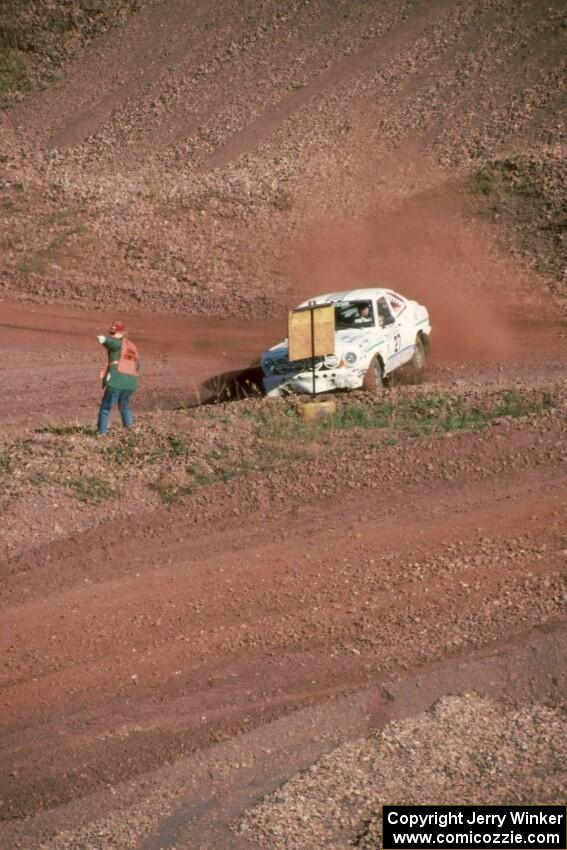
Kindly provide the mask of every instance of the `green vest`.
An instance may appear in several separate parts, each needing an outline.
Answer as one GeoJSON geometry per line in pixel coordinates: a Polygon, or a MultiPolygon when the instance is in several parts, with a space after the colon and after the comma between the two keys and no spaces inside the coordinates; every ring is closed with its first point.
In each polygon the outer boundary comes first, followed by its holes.
{"type": "Polygon", "coordinates": [[[125,374],[118,372],[117,365],[120,355],[122,340],[112,337],[105,337],[103,345],[107,348],[108,354],[108,366],[103,379],[103,388],[108,388],[112,390],[127,391],[134,392],[137,388],[137,377],[134,375],[125,374]]]}

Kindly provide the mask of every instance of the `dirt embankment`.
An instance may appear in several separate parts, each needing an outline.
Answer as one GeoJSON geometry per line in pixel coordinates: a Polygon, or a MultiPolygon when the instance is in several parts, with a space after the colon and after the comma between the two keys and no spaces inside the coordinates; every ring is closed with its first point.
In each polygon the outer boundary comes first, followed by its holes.
{"type": "MultiPolygon", "coordinates": [[[[376,841],[377,775],[393,795],[411,793],[398,771],[412,765],[416,799],[434,786],[441,802],[456,785],[463,800],[476,799],[479,782],[499,799],[560,798],[564,787],[557,741],[563,723],[565,586],[565,331],[559,309],[562,296],[562,129],[558,110],[562,5],[554,0],[351,2],[195,2],[148,0],[88,44],[67,42],[60,78],[0,114],[0,293],[0,352],[4,361],[0,443],[2,714],[0,774],[0,843],[4,848],[250,850],[250,841],[275,847],[357,840],[362,847],[376,841]],[[434,356],[422,387],[395,383],[380,400],[344,395],[332,420],[311,427],[300,421],[294,403],[249,399],[209,407],[189,408],[210,377],[244,368],[282,335],[286,307],[310,293],[383,281],[424,302],[432,313],[434,356]],[[93,434],[101,356],[94,338],[114,318],[125,318],[143,353],[142,389],[137,397],[138,431],[95,441],[93,434]],[[331,811],[320,802],[327,781],[330,800],[339,784],[351,790],[331,811]],[[347,767],[361,756],[384,771],[358,774],[347,767]],[[455,774],[454,750],[464,747],[472,769],[455,774]],[[504,247],[515,227],[521,235],[517,260],[504,247]],[[522,785],[524,753],[537,767],[522,785]],[[461,694],[414,718],[449,691],[461,694]],[[443,742],[436,761],[428,758],[432,741],[443,742]]],[[[78,4],[40,4],[44,16],[78,4]]],[[[80,14],[99,14],[90,0],[80,14]]]]}
{"type": "Polygon", "coordinates": [[[385,674],[483,646],[562,618],[565,608],[564,465],[564,393],[554,379],[536,388],[490,389],[476,371],[477,391],[452,368],[452,390],[434,380],[422,389],[399,387],[378,404],[347,397],[329,428],[303,429],[291,408],[252,401],[143,421],[143,433],[101,445],[79,429],[35,433],[9,446],[3,470],[5,525],[12,536],[26,523],[26,538],[4,562],[3,632],[8,649],[2,681],[5,818],[14,819],[146,772],[175,758],[332,696],[356,690],[385,674]]]}
{"type": "Polygon", "coordinates": [[[213,486],[201,487],[175,505],[113,522],[6,560],[2,622],[5,657],[2,687],[4,730],[2,791],[5,843],[30,828],[17,820],[21,815],[53,809],[49,834],[57,834],[66,818],[57,805],[116,784],[330,698],[358,690],[399,671],[487,646],[561,619],[565,614],[564,424],[560,417],[544,415],[477,430],[377,445],[374,428],[337,435],[336,451],[213,486]]]}
{"type": "MultiPolygon", "coordinates": [[[[504,234],[519,226],[520,278],[534,265],[555,280],[555,296],[563,297],[564,244],[562,240],[562,127],[559,107],[561,62],[562,4],[504,0],[489,4],[464,2],[336,3],[242,3],[226,0],[211,9],[209,4],[160,3],[151,0],[69,60],[57,82],[0,116],[2,156],[2,291],[43,300],[62,299],[102,306],[109,303],[246,317],[280,311],[303,281],[294,261],[297,244],[324,220],[332,229],[362,221],[373,227],[370,255],[357,263],[365,281],[397,278],[393,256],[403,254],[412,240],[413,273],[421,262],[450,267],[463,261],[452,208],[443,218],[449,241],[430,252],[421,230],[425,219],[413,213],[412,199],[452,181],[458,196],[474,189],[504,234]],[[399,221],[409,216],[405,232],[399,233],[399,221]]],[[[491,277],[485,284],[497,299],[510,294],[491,277]]],[[[477,254],[486,253],[485,243],[473,229],[477,254]]]]}

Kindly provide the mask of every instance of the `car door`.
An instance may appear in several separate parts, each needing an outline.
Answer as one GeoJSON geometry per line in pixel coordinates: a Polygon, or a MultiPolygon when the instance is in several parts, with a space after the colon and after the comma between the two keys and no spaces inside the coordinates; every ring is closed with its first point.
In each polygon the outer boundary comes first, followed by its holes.
{"type": "Polygon", "coordinates": [[[377,314],[379,326],[379,334],[380,344],[379,351],[383,359],[386,373],[392,370],[395,360],[396,351],[400,343],[397,332],[397,324],[388,300],[384,295],[377,298],[377,314]]]}
{"type": "Polygon", "coordinates": [[[387,298],[389,307],[394,320],[392,326],[393,348],[393,368],[396,368],[412,358],[415,341],[414,329],[407,303],[401,296],[393,292],[387,292],[387,298]]]}

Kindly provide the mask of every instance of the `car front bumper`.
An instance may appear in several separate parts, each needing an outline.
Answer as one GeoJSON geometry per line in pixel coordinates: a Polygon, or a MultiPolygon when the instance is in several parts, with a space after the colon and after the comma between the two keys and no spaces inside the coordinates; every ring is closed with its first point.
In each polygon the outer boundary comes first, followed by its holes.
{"type": "MultiPolygon", "coordinates": [[[[288,393],[312,394],[313,390],[313,376],[310,370],[302,373],[281,375],[264,375],[263,379],[264,389],[267,396],[273,397],[288,393]]],[[[319,370],[315,372],[315,392],[319,394],[339,389],[353,389],[360,388],[363,384],[364,371],[344,368],[338,368],[333,370],[319,370]]]]}

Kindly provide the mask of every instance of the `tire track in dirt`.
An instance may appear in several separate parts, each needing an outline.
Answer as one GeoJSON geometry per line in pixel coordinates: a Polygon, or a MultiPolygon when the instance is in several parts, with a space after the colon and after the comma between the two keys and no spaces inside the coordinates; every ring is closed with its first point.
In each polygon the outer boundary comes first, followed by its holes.
{"type": "MultiPolygon", "coordinates": [[[[0,416],[0,422],[15,427],[49,421],[95,418],[101,393],[99,373],[105,362],[104,352],[95,340],[96,334],[104,332],[114,318],[109,312],[76,311],[69,307],[37,306],[0,302],[0,356],[11,365],[2,377],[5,399],[0,416]]],[[[181,405],[194,400],[203,382],[216,374],[245,367],[258,358],[262,350],[283,333],[282,322],[267,320],[263,322],[176,317],[130,313],[122,313],[141,352],[140,390],[136,395],[136,408],[143,409],[181,405]]]]}
{"type": "Polygon", "coordinates": [[[532,699],[556,701],[562,685],[556,673],[565,667],[566,628],[552,627],[477,652],[425,667],[399,677],[338,699],[326,701],[217,744],[203,752],[179,758],[174,764],[143,776],[139,782],[128,782],[56,809],[42,812],[29,821],[0,824],[0,835],[7,850],[38,845],[52,837],[45,850],[68,850],[69,842],[106,846],[102,835],[112,842],[127,841],[141,850],[156,850],[170,844],[189,850],[251,850],[249,841],[232,833],[229,825],[249,806],[276,789],[298,771],[308,767],[340,743],[382,727],[389,719],[410,717],[425,710],[446,694],[471,691],[524,704],[532,699]]]}
{"type": "Polygon", "coordinates": [[[444,10],[450,6],[452,1],[438,2],[433,6],[426,0],[419,0],[412,6],[412,16],[394,25],[392,29],[381,35],[377,43],[372,43],[332,65],[298,90],[293,91],[237,133],[205,160],[201,167],[206,170],[224,167],[246,153],[254,150],[282,124],[310,102],[313,98],[346,82],[351,76],[371,71],[379,64],[385,64],[410,45],[427,24],[443,14],[444,10]]]}
{"type": "MultiPolygon", "coordinates": [[[[216,543],[213,527],[200,540],[188,526],[164,551],[159,519],[137,543],[108,527],[103,542],[90,553],[93,570],[130,549],[135,572],[82,585],[72,574],[72,556],[68,558],[63,586],[54,574],[53,594],[4,608],[2,638],[11,645],[1,694],[6,725],[2,738],[7,774],[0,785],[12,815],[54,803],[146,771],[181,752],[209,746],[216,738],[232,735],[326,698],[361,687],[377,676],[495,640],[557,618],[564,609],[561,517],[566,509],[564,479],[555,459],[559,422],[536,436],[524,425],[506,445],[491,445],[491,435],[469,436],[457,447],[444,440],[429,457],[440,471],[442,455],[466,449],[470,456],[485,455],[474,484],[467,475],[452,482],[432,479],[426,463],[416,469],[413,487],[391,475],[383,493],[365,489],[348,497],[348,525],[344,524],[344,504],[314,495],[305,501],[286,537],[285,524],[259,518],[257,512],[240,514],[242,533],[227,529],[216,543]],[[520,437],[533,448],[521,468],[513,469],[520,437]],[[466,495],[453,499],[467,480],[466,495]]],[[[26,578],[40,590],[38,572],[26,578]]],[[[348,493],[344,476],[335,484],[348,493]]]]}

